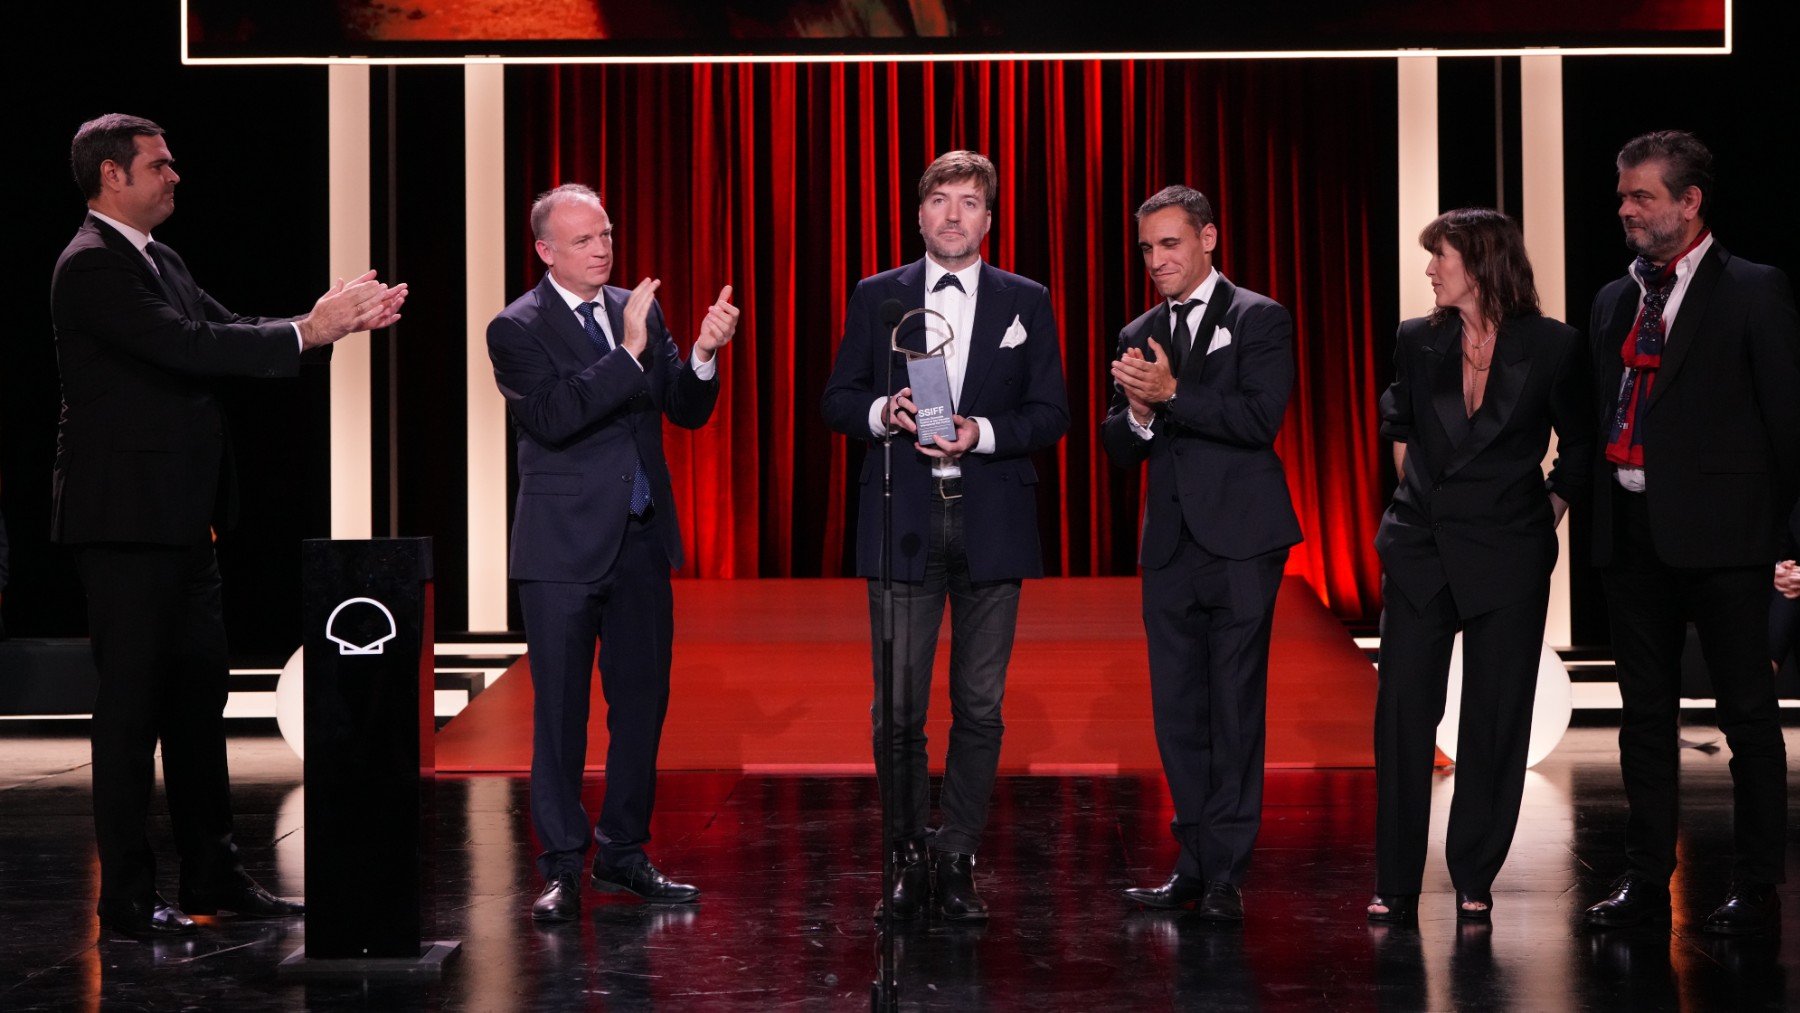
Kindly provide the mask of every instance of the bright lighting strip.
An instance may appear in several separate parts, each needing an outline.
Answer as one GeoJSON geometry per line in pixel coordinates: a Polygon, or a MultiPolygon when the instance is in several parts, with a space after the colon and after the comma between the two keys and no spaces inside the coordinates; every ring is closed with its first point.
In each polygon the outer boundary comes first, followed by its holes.
{"type": "MultiPolygon", "coordinates": [[[[997,52],[885,54],[834,54],[609,56],[587,55],[548,56],[380,57],[274,57],[200,58],[189,55],[187,0],[181,0],[181,48],[183,65],[322,65],[345,64],[397,65],[538,64],[596,64],[901,63],[1000,61],[1227,60],[1379,59],[1421,57],[1501,57],[1555,55],[1609,56],[1663,55],[1729,55],[1733,50],[1733,0],[1725,0],[1724,43],[1718,47],[1528,47],[1457,49],[1280,50],[1241,52],[1193,51],[1169,52],[997,52]]],[[[568,40],[516,40],[552,42],[568,40]]]]}
{"type": "Polygon", "coordinates": [[[1730,55],[1733,51],[1728,24],[1725,43],[1718,47],[1605,47],[1591,48],[1543,47],[1462,49],[1334,50],[1309,50],[1234,52],[984,52],[921,54],[886,54],[627,56],[623,57],[583,55],[549,56],[389,57],[261,57],[197,58],[186,54],[184,41],[182,64],[198,66],[241,65],[387,65],[682,64],[891,63],[942,63],[996,61],[1032,61],[1055,62],[1151,60],[1257,60],[1378,59],[1431,57],[1614,56],[1730,55]]]}

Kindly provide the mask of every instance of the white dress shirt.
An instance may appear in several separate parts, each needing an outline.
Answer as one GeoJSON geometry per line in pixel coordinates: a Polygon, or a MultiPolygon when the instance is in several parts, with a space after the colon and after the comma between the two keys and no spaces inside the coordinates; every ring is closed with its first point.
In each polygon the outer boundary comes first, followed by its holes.
{"type": "MultiPolygon", "coordinates": [[[[149,253],[147,248],[153,237],[100,212],[89,207],[89,213],[118,231],[134,246],[149,265],[153,273],[159,277],[161,273],[154,259],[149,253]]],[[[304,352],[304,340],[297,322],[289,321],[294,330],[298,348],[304,352]]]]}
{"type": "MultiPolygon", "coordinates": [[[[547,275],[548,280],[555,291],[560,295],[576,318],[577,324],[585,331],[585,321],[578,307],[589,301],[597,303],[592,316],[611,349],[619,347],[618,341],[612,333],[603,290],[592,300],[586,300],[560,285],[553,275],[547,275]]],[[[691,359],[691,368],[698,380],[710,381],[717,372],[717,355],[703,362],[691,359]]],[[[644,365],[631,355],[632,361],[642,370],[644,365]]]]}
{"type": "MultiPolygon", "coordinates": [[[[1207,276],[1186,298],[1177,300],[1172,299],[1165,303],[1170,316],[1170,333],[1172,342],[1175,328],[1174,313],[1182,302],[1197,301],[1188,311],[1186,320],[1191,340],[1191,347],[1181,351],[1182,362],[1197,362],[1191,356],[1195,348],[1201,348],[1203,357],[1205,346],[1201,345],[1202,337],[1197,331],[1207,305],[1216,289],[1220,275],[1218,271],[1209,269],[1207,276]]],[[[1128,404],[1126,416],[1131,430],[1142,439],[1147,440],[1153,438],[1154,414],[1149,424],[1140,424],[1128,404]]]]}
{"type": "MultiPolygon", "coordinates": [[[[1709,233],[1690,251],[1675,263],[1675,282],[1666,302],[1663,314],[1664,328],[1663,356],[1667,356],[1669,349],[1668,337],[1673,328],[1677,313],[1700,260],[1713,244],[1713,236],[1709,233]]],[[[1629,491],[1642,493],[1646,486],[1645,470],[1641,468],[1615,466],[1615,478],[1619,485],[1629,491]]],[[[1640,289],[1639,310],[1641,314],[1647,287],[1635,270],[1628,270],[1628,274],[1640,289]]],[[[1622,375],[1621,392],[1626,381],[1622,375]]]]}

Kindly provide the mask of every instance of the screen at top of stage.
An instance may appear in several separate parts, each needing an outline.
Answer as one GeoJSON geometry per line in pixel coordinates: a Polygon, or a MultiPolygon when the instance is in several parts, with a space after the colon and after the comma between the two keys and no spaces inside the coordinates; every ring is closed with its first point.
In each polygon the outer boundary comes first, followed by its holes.
{"type": "Polygon", "coordinates": [[[190,62],[238,61],[417,60],[620,61],[905,59],[975,57],[1163,57],[1272,54],[1373,55],[1411,51],[1487,53],[1552,48],[1568,51],[1727,51],[1732,0],[1372,0],[1360,3],[1341,0],[1108,0],[1102,3],[1067,0],[486,0],[183,0],[184,58],[190,62]]]}

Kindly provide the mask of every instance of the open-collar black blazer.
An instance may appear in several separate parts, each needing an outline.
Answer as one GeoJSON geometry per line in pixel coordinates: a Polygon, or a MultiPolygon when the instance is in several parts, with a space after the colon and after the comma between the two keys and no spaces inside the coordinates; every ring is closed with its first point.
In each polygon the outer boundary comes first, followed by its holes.
{"type": "Polygon", "coordinates": [[[1542,316],[1505,320],[1497,332],[1482,406],[1473,417],[1466,415],[1462,385],[1462,324],[1454,314],[1434,326],[1427,317],[1408,320],[1399,327],[1395,353],[1395,378],[1380,400],[1382,436],[1406,445],[1403,474],[1375,540],[1389,583],[1420,608],[1448,583],[1460,615],[1467,618],[1542,592],[1558,552],[1549,492],[1575,503],[1586,498],[1594,428],[1585,348],[1577,330],[1542,316]],[[1558,439],[1557,458],[1547,478],[1541,468],[1553,429],[1558,439]]]}

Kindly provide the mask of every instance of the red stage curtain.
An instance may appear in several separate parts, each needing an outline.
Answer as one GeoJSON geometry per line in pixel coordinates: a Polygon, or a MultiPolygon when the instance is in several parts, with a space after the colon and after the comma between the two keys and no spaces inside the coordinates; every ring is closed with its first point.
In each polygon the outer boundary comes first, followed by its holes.
{"type": "MultiPolygon", "coordinates": [[[[1370,266],[1371,235],[1392,229],[1366,212],[1368,195],[1393,189],[1390,132],[1395,107],[1393,69],[1388,61],[1155,62],[1151,61],[522,67],[508,69],[509,138],[519,234],[530,197],[562,182],[587,182],[602,192],[618,230],[616,283],[663,277],[662,304],[684,348],[703,309],[729,281],[745,316],[724,365],[725,387],[712,424],[695,434],[670,428],[667,443],[693,577],[841,575],[848,570],[853,474],[861,449],[824,429],[816,406],[839,340],[847,297],[857,278],[918,258],[916,179],[935,154],[961,146],[985,152],[998,164],[1001,188],[984,254],[997,265],[1045,282],[1059,314],[1074,423],[1068,438],[1040,462],[1047,568],[1056,575],[1132,574],[1142,482],[1110,465],[1096,435],[1106,405],[1107,366],[1118,329],[1154,301],[1135,248],[1134,207],[1167,182],[1189,182],[1213,198],[1222,230],[1218,262],[1228,276],[1285,304],[1296,314],[1299,381],[1279,444],[1306,535],[1289,562],[1341,616],[1369,616],[1378,606],[1378,567],[1370,544],[1383,498],[1375,423],[1378,372],[1374,293],[1392,274],[1370,266]]],[[[516,271],[519,287],[535,283],[542,269],[527,243],[516,271]]]]}

